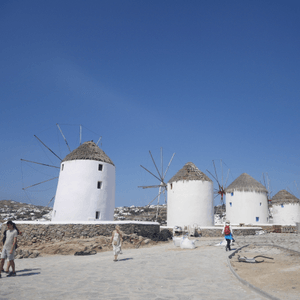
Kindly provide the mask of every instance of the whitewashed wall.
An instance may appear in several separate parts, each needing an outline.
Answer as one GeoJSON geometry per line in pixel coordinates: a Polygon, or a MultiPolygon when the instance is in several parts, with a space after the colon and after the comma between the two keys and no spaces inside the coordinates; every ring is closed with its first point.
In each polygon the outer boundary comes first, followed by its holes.
{"type": "Polygon", "coordinates": [[[186,226],[196,224],[200,226],[213,226],[214,224],[213,192],[213,182],[192,180],[190,181],[180,181],[169,183],[167,187],[168,191],[167,214],[167,227],[182,226],[186,226]]]}
{"type": "Polygon", "coordinates": [[[283,202],[282,206],[273,204],[272,208],[273,216],[273,224],[284,225],[297,225],[294,223],[300,223],[300,204],[296,203],[292,203],[284,204],[283,202]]]}
{"type": "Polygon", "coordinates": [[[246,224],[265,224],[269,222],[268,213],[268,208],[267,193],[261,193],[245,191],[234,191],[232,197],[231,193],[226,193],[226,218],[233,224],[245,223],[246,224]],[[260,220],[256,221],[257,216],[260,220]]]}
{"type": "Polygon", "coordinates": [[[72,160],[61,163],[61,166],[53,211],[52,221],[88,221],[96,218],[96,211],[100,212],[99,220],[113,220],[115,201],[115,167],[110,164],[98,161],[90,160],[72,160]],[[101,190],[97,188],[98,181],[102,181],[101,190]],[[103,165],[102,171],[97,170],[99,163],[103,165]]]}

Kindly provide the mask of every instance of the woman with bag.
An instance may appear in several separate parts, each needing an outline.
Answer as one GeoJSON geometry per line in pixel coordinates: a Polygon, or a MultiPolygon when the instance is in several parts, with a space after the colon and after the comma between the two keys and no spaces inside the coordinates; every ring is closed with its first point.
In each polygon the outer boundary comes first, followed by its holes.
{"type": "Polygon", "coordinates": [[[229,219],[228,221],[227,219],[226,221],[223,228],[222,233],[223,235],[224,233],[227,244],[226,247],[226,251],[231,251],[230,244],[233,239],[233,234],[232,229],[230,223],[229,219]]]}
{"type": "Polygon", "coordinates": [[[119,260],[117,258],[121,251],[122,241],[122,236],[119,225],[116,225],[115,229],[112,233],[111,242],[112,242],[114,257],[114,261],[115,261],[119,260]]]}

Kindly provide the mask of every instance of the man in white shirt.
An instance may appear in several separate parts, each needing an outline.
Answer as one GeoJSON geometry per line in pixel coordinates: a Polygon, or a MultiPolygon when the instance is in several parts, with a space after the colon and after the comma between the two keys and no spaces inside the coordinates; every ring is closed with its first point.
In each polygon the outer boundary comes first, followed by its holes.
{"type": "Polygon", "coordinates": [[[5,259],[8,259],[12,268],[12,272],[9,273],[8,276],[14,276],[16,275],[15,268],[14,260],[15,246],[17,242],[17,237],[18,233],[16,229],[14,229],[13,222],[8,220],[7,225],[6,238],[1,255],[1,259],[0,276],[1,278],[1,269],[2,271],[4,265],[5,259]]]}

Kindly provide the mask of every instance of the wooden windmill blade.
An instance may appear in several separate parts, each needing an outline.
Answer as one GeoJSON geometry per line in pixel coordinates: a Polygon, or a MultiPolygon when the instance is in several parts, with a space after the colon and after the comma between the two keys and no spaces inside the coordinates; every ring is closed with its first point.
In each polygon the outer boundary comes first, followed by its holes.
{"type": "Polygon", "coordinates": [[[160,196],[163,192],[162,190],[161,192],[157,193],[159,194],[155,196],[155,198],[150,201],[147,206],[151,206],[149,205],[160,196]]]}
{"type": "Polygon", "coordinates": [[[33,161],[27,160],[21,158],[20,160],[26,162],[32,163],[44,166],[55,168],[59,169],[60,167],[47,164],[33,161]]]}
{"type": "Polygon", "coordinates": [[[217,169],[216,165],[215,160],[212,160],[213,166],[214,174],[208,170],[207,171],[213,178],[217,184],[218,186],[218,188],[213,190],[216,191],[213,193],[217,194],[217,196],[213,198],[215,198],[219,195],[220,195],[221,205],[225,204],[224,203],[224,197],[228,179],[229,177],[230,170],[226,164],[224,163],[222,159],[220,159],[220,167],[217,169]],[[224,183],[224,164],[228,169],[225,184],[224,183]],[[221,174],[220,173],[218,177],[218,169],[221,174]],[[221,183],[220,181],[221,179],[221,183]]]}
{"type": "Polygon", "coordinates": [[[164,172],[163,179],[164,179],[168,171],[173,159],[175,155],[175,153],[173,153],[173,154],[166,169],[165,174],[164,172]]]}
{"type": "Polygon", "coordinates": [[[298,192],[298,199],[300,196],[300,192],[298,187],[296,181],[294,181],[296,188],[298,192]]]}
{"type": "Polygon", "coordinates": [[[263,183],[261,182],[267,190],[267,197],[268,201],[271,201],[272,196],[270,195],[272,195],[272,191],[270,189],[270,181],[267,171],[266,173],[262,173],[263,183]]]}
{"type": "Polygon", "coordinates": [[[149,173],[160,181],[162,180],[159,178],[147,169],[143,166],[141,164],[140,166],[144,169],[149,173]]]}
{"type": "Polygon", "coordinates": [[[210,171],[206,169],[207,172],[214,178],[217,183],[219,187],[218,191],[220,189],[220,185],[218,180],[210,171]]]}
{"type": "Polygon", "coordinates": [[[213,164],[215,172],[217,183],[218,181],[218,183],[220,187],[220,183],[219,182],[217,173],[215,163],[213,159],[213,164]]]}
{"type": "Polygon", "coordinates": [[[159,180],[163,181],[162,175],[160,173],[158,169],[154,159],[150,150],[149,151],[150,155],[152,159],[154,165],[156,169],[158,174],[159,174],[160,179],[159,180]]]}
{"type": "Polygon", "coordinates": [[[160,168],[158,167],[150,150],[149,149],[149,154],[158,175],[156,175],[152,172],[143,166],[139,165],[146,171],[158,180],[159,180],[160,184],[155,185],[143,186],[139,186],[137,187],[145,189],[152,188],[159,188],[158,195],[153,199],[152,199],[148,205],[150,205],[153,201],[157,199],[157,211],[156,218],[157,220],[160,199],[160,195],[163,194],[165,195],[165,203],[166,201],[166,197],[167,185],[165,182],[165,178],[171,164],[174,157],[175,153],[173,154],[165,171],[164,173],[163,164],[163,150],[161,147],[160,152],[160,161],[161,165],[160,168]]]}
{"type": "Polygon", "coordinates": [[[151,186],[138,186],[138,188],[143,188],[144,189],[151,188],[155,188],[164,187],[164,185],[153,185],[151,186]]]}

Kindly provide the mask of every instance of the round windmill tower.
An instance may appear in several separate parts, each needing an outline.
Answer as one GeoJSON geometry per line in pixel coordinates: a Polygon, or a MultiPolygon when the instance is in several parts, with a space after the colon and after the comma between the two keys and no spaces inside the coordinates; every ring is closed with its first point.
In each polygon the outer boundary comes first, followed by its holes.
{"type": "Polygon", "coordinates": [[[271,202],[272,204],[273,220],[273,224],[284,225],[296,225],[296,222],[300,222],[300,200],[296,197],[287,191],[285,190],[281,190],[273,197],[271,202]]]}
{"type": "Polygon", "coordinates": [[[177,174],[170,179],[167,185],[168,196],[167,213],[167,227],[181,226],[185,226],[197,224],[199,226],[214,226],[213,191],[213,184],[212,180],[197,168],[192,162],[188,162],[182,169],[177,172],[177,174]]]}
{"type": "Polygon", "coordinates": [[[93,142],[89,141],[82,144],[63,159],[60,166],[60,171],[53,211],[52,221],[64,221],[68,222],[77,221],[100,220],[113,220],[115,201],[115,166],[109,157],[93,142]]]}
{"type": "Polygon", "coordinates": [[[243,173],[226,188],[226,218],[233,224],[245,223],[250,224],[265,224],[269,222],[268,211],[268,203],[267,194],[268,192],[266,188],[252,177],[246,173],[243,173]]]}

